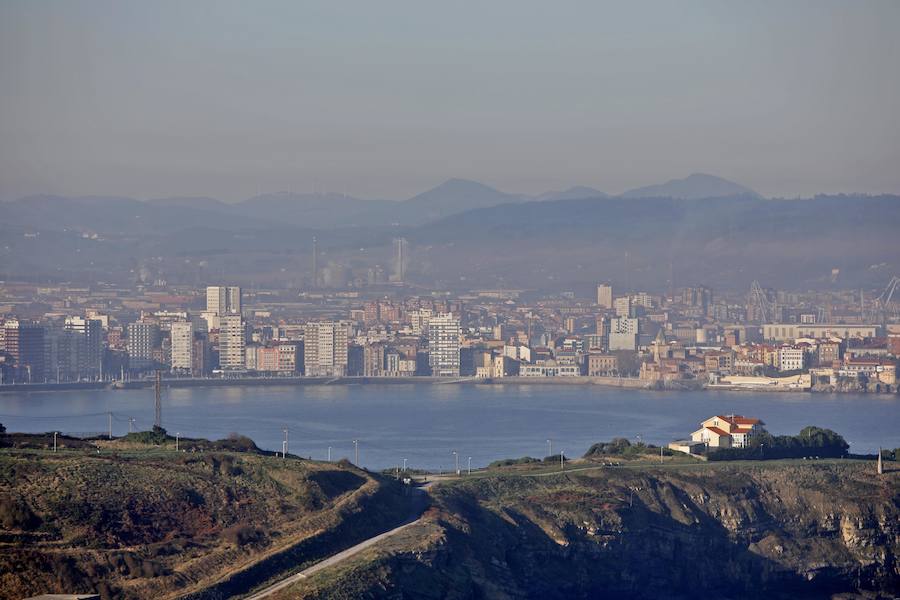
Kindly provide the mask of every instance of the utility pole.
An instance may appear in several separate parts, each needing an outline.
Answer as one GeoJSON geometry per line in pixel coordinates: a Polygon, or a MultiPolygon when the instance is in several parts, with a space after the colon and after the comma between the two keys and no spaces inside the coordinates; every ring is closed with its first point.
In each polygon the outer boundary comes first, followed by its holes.
{"type": "Polygon", "coordinates": [[[57,453],[57,438],[58,432],[54,430],[53,435],[53,451],[57,453]]]}
{"type": "Polygon", "coordinates": [[[177,453],[179,450],[179,444],[180,432],[176,432],[175,437],[175,449],[177,453]]]}
{"type": "Polygon", "coordinates": [[[560,454],[560,463],[561,471],[564,471],[565,466],[564,463],[564,451],[561,451],[560,454]]]}
{"type": "Polygon", "coordinates": [[[471,475],[471,463],[472,457],[468,456],[467,474],[470,475],[471,475]]]}
{"type": "Polygon", "coordinates": [[[406,472],[407,470],[407,458],[403,458],[403,471],[406,472]]]}
{"type": "Polygon", "coordinates": [[[108,437],[111,441],[112,437],[112,413],[108,411],[108,437]]]}
{"type": "Polygon", "coordinates": [[[289,430],[286,426],[283,430],[284,437],[283,444],[283,458],[286,458],[286,454],[288,450],[289,440],[289,430]]]}
{"type": "Polygon", "coordinates": [[[552,443],[551,439],[547,439],[548,449],[548,456],[552,456],[552,443]]]}
{"type": "Polygon", "coordinates": [[[155,397],[155,422],[154,426],[157,428],[161,428],[161,370],[156,370],[155,397]]]}
{"type": "Polygon", "coordinates": [[[879,446],[877,460],[877,466],[876,470],[878,475],[882,475],[883,473],[882,450],[879,446]]]}
{"type": "Polygon", "coordinates": [[[353,442],[355,450],[355,463],[354,463],[358,468],[359,466],[359,444],[357,439],[354,439],[353,442]]]}
{"type": "Polygon", "coordinates": [[[327,455],[329,464],[332,460],[332,447],[330,446],[328,446],[327,455]]]}

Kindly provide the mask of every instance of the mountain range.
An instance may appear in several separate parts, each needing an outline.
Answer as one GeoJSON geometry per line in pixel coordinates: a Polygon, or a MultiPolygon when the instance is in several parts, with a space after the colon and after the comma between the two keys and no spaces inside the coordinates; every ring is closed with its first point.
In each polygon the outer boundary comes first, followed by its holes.
{"type": "Polygon", "coordinates": [[[209,198],[170,198],[141,201],[127,198],[34,196],[0,204],[0,279],[111,281],[134,281],[138,273],[174,283],[203,284],[212,277],[237,283],[250,281],[299,288],[310,275],[312,237],[318,237],[319,262],[364,280],[368,269],[379,267],[388,274],[392,271],[394,239],[402,236],[410,242],[408,280],[428,286],[549,288],[606,279],[631,288],[660,289],[673,275],[677,283],[743,288],[752,280],[785,287],[832,285],[835,269],[839,269],[838,285],[877,285],[900,271],[900,196],[839,195],[787,200],[763,198],[751,189],[710,175],[696,175],[611,196],[592,188],[578,187],[532,196],[506,193],[477,182],[453,179],[404,201],[366,200],[338,194],[264,194],[233,205],[209,198]]]}
{"type": "MultiPolygon", "coordinates": [[[[578,186],[531,196],[504,192],[478,182],[455,178],[403,201],[362,199],[335,193],[296,193],[284,192],[259,195],[237,203],[227,203],[208,197],[174,197],[142,201],[123,197],[71,197],[44,195],[31,196],[2,204],[7,223],[57,228],[65,227],[95,231],[141,232],[151,230],[170,230],[186,223],[229,229],[260,226],[285,225],[319,228],[373,226],[416,226],[467,211],[506,204],[581,199],[608,199],[613,196],[589,187],[578,186]]],[[[625,198],[666,197],[689,199],[739,196],[760,197],[757,193],[743,186],[711,175],[694,174],[684,179],[627,191],[619,196],[625,198]]]]}

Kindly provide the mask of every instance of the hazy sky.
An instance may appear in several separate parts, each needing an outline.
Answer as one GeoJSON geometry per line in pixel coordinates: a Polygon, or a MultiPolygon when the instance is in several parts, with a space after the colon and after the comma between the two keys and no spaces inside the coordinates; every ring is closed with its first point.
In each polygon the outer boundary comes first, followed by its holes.
{"type": "Polygon", "coordinates": [[[35,193],[130,195],[140,197],[202,195],[234,200],[273,190],[330,190],[368,197],[407,197],[450,177],[473,178],[509,191],[532,193],[581,183],[612,193],[701,171],[735,180],[770,196],[847,191],[900,193],[900,1],[886,1],[530,2],[519,0],[483,2],[220,2],[56,2],[3,0],[0,4],[0,199],[35,193]]]}

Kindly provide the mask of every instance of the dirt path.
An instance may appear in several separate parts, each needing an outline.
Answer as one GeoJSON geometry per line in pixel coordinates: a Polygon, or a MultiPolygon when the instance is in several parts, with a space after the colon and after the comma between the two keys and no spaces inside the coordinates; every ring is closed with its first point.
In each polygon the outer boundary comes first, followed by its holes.
{"type": "Polygon", "coordinates": [[[390,530],[368,539],[321,561],[312,566],[271,585],[245,598],[245,600],[258,600],[269,597],[273,594],[290,586],[297,582],[310,576],[321,570],[337,564],[376,544],[380,541],[393,535],[421,521],[421,516],[427,505],[427,489],[433,485],[433,481],[414,489],[414,493],[419,494],[420,498],[416,503],[416,508],[410,518],[402,524],[390,530]]]}

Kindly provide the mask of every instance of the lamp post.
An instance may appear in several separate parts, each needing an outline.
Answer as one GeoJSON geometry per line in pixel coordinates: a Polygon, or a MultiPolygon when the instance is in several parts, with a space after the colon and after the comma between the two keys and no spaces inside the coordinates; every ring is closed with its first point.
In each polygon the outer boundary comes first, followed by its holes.
{"type": "Polygon", "coordinates": [[[354,463],[358,468],[359,466],[359,441],[356,439],[354,439],[353,442],[355,450],[355,463],[354,463]]]}
{"type": "Polygon", "coordinates": [[[459,458],[458,451],[454,450],[450,452],[454,455],[455,461],[455,469],[456,475],[460,475],[459,460],[459,458]]]}
{"type": "Polygon", "coordinates": [[[468,456],[468,460],[467,473],[469,475],[471,475],[471,463],[472,457],[470,456],[468,456]]]}
{"type": "Polygon", "coordinates": [[[406,472],[407,470],[407,458],[403,458],[403,471],[406,472]]]}
{"type": "Polygon", "coordinates": [[[561,471],[564,471],[565,466],[564,465],[564,451],[560,451],[560,463],[561,471]]]}
{"type": "Polygon", "coordinates": [[[54,430],[53,435],[53,451],[57,453],[57,438],[58,432],[54,430]]]}
{"type": "Polygon", "coordinates": [[[327,453],[327,459],[329,463],[332,461],[332,446],[328,446],[327,453]]]}
{"type": "Polygon", "coordinates": [[[180,432],[176,432],[175,437],[175,447],[177,453],[179,450],[179,446],[180,432]]]}

